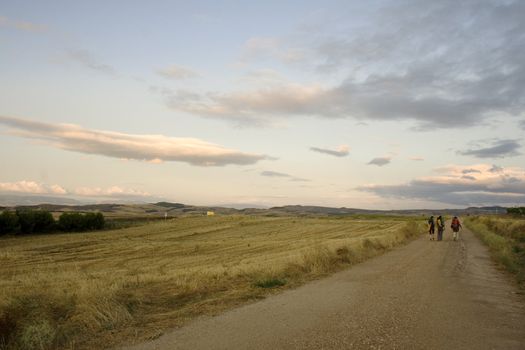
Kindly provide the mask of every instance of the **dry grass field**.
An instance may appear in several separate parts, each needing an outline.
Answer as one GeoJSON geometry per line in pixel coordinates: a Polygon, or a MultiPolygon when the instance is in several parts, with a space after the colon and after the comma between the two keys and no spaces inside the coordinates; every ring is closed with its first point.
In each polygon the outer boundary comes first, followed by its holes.
{"type": "Polygon", "coordinates": [[[80,349],[109,347],[158,337],[165,329],[179,326],[198,315],[209,315],[322,276],[381,253],[424,232],[414,219],[398,217],[345,217],[323,218],[226,216],[204,217],[186,217],[113,231],[0,238],[0,349],[80,349]]]}

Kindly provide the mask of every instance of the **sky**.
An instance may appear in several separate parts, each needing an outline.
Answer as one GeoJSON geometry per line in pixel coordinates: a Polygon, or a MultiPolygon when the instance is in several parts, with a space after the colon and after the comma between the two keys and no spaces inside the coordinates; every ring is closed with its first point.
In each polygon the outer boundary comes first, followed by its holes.
{"type": "Polygon", "coordinates": [[[525,205],[525,2],[518,0],[291,1],[25,1],[0,1],[0,199],[32,195],[75,199],[85,202],[152,202],[163,200],[199,205],[221,205],[241,207],[296,204],[377,209],[446,208],[491,205],[525,205]]]}

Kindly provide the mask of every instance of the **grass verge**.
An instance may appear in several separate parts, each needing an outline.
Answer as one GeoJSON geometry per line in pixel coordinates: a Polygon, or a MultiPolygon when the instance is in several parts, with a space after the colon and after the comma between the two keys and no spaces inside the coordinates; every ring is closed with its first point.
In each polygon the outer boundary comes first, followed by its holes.
{"type": "Polygon", "coordinates": [[[467,218],[465,222],[469,229],[487,245],[494,259],[508,271],[515,276],[520,288],[525,289],[525,220],[523,219],[508,217],[487,217],[479,216],[467,218]]]}

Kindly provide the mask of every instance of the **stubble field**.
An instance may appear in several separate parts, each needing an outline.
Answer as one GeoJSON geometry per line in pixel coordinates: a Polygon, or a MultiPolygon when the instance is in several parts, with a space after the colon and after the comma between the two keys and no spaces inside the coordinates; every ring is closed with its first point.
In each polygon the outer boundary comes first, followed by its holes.
{"type": "Polygon", "coordinates": [[[331,218],[226,216],[200,217],[180,218],[112,231],[0,238],[0,349],[79,349],[108,347],[157,337],[167,329],[180,326],[196,316],[216,314],[224,310],[306,282],[369,258],[416,237],[425,230],[413,218],[393,217],[335,217],[331,218]]]}

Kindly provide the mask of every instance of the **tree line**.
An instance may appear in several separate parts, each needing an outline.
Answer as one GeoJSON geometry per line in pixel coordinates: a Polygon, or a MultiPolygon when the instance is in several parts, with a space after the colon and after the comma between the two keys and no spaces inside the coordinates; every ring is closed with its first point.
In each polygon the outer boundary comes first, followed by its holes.
{"type": "Polygon", "coordinates": [[[509,214],[521,216],[525,216],[525,207],[514,207],[512,208],[507,208],[507,213],[509,214]]]}
{"type": "Polygon", "coordinates": [[[14,211],[4,210],[0,215],[0,235],[11,234],[18,234],[46,233],[59,231],[68,232],[77,232],[103,229],[105,225],[105,220],[102,213],[89,213],[67,212],[62,213],[57,221],[55,220],[51,213],[45,210],[18,209],[14,211]]]}

